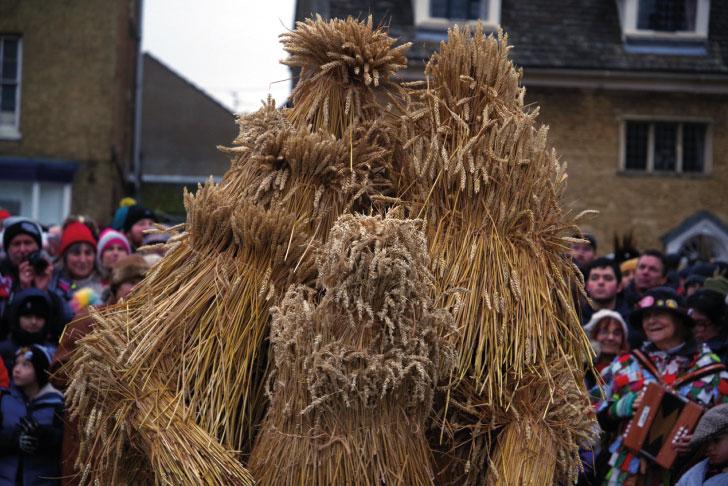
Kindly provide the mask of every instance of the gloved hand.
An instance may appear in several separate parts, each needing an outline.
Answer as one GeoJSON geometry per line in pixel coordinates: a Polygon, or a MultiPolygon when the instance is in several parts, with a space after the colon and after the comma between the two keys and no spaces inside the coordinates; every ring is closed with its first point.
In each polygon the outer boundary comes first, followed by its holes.
{"type": "Polygon", "coordinates": [[[19,449],[23,452],[27,454],[33,454],[37,451],[39,444],[38,438],[25,432],[21,432],[18,443],[19,449]]]}
{"type": "Polygon", "coordinates": [[[36,435],[39,425],[35,418],[31,417],[22,417],[19,419],[19,423],[21,431],[29,435],[36,435]]]}
{"type": "Polygon", "coordinates": [[[610,406],[610,414],[615,418],[624,418],[631,417],[634,413],[634,403],[638,396],[638,394],[634,392],[629,392],[622,397],[616,402],[610,406]]]}

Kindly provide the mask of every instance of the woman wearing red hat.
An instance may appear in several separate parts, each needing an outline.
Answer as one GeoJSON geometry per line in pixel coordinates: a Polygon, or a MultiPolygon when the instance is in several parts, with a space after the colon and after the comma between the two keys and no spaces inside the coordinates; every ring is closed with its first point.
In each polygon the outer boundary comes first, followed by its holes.
{"type": "Polygon", "coordinates": [[[103,292],[102,278],[97,267],[96,252],[97,242],[90,228],[82,222],[76,220],[66,225],[62,234],[59,256],[51,283],[49,288],[63,297],[70,302],[75,292],[83,288],[89,288],[99,295],[103,292]]]}

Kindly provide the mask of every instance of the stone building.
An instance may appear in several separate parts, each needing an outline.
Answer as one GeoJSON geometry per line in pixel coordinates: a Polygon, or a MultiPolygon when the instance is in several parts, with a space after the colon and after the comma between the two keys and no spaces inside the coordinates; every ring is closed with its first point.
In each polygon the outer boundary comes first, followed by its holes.
{"type": "Polygon", "coordinates": [[[600,244],[600,253],[610,253],[612,236],[632,231],[640,248],[655,247],[675,251],[700,239],[710,255],[728,259],[728,235],[723,224],[728,218],[728,4],[712,0],[412,0],[408,2],[352,0],[298,0],[296,10],[296,21],[318,12],[325,17],[374,16],[375,21],[389,24],[392,35],[413,43],[405,78],[421,78],[425,61],[447,35],[447,27],[482,19],[487,29],[494,32],[500,24],[509,37],[513,61],[523,69],[528,101],[541,106],[540,120],[550,127],[550,140],[568,166],[569,179],[565,205],[576,213],[584,209],[598,209],[602,215],[583,228],[594,233],[600,244]]]}
{"type": "Polygon", "coordinates": [[[66,2],[50,2],[42,0],[0,0],[0,190],[0,203],[13,213],[36,217],[44,223],[56,223],[72,211],[107,220],[123,193],[126,175],[133,171],[135,86],[141,30],[140,19],[141,0],[86,0],[66,2]]]}

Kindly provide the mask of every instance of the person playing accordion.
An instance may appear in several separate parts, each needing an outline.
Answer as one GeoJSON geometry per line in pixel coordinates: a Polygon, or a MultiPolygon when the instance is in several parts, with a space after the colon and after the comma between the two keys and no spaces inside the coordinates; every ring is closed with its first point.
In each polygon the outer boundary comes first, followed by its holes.
{"type": "MultiPolygon", "coordinates": [[[[717,356],[704,344],[699,344],[693,339],[691,330],[693,323],[687,311],[683,297],[671,288],[661,287],[649,290],[630,315],[630,325],[646,334],[647,340],[639,351],[625,352],[618,356],[602,373],[601,393],[597,388],[592,392],[592,396],[599,396],[595,404],[600,423],[605,430],[618,432],[608,448],[609,459],[602,485],[644,486],[671,485],[675,482],[669,470],[662,467],[638,453],[629,450],[623,443],[623,433],[632,419],[642,399],[643,391],[648,383],[659,383],[676,394],[707,408],[722,403],[728,403],[728,374],[717,356]]],[[[682,452],[688,449],[689,435],[678,439],[674,446],[682,452]]]]}

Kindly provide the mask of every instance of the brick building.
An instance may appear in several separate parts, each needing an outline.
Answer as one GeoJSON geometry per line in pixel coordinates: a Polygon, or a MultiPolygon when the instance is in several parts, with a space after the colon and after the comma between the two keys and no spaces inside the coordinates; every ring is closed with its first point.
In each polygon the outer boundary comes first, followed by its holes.
{"type": "Polygon", "coordinates": [[[0,0],[0,101],[0,203],[14,213],[35,217],[45,223],[56,223],[73,211],[106,220],[123,193],[126,174],[133,170],[136,70],[141,33],[139,0],[77,0],[66,2],[49,2],[41,0],[0,0]]]}
{"type": "Polygon", "coordinates": [[[593,232],[601,243],[600,252],[611,252],[611,235],[632,230],[640,248],[693,249],[728,260],[728,198],[725,193],[728,180],[728,4],[712,0],[413,0],[409,2],[326,0],[298,0],[295,20],[300,20],[315,12],[327,17],[374,16],[375,23],[384,19],[393,35],[413,43],[405,78],[421,78],[425,61],[446,36],[447,27],[480,18],[491,32],[501,25],[508,34],[514,62],[524,69],[523,83],[527,88],[527,101],[541,106],[540,120],[550,127],[550,140],[568,164],[569,181],[565,204],[575,212],[596,208],[602,215],[583,229],[593,232]]]}

